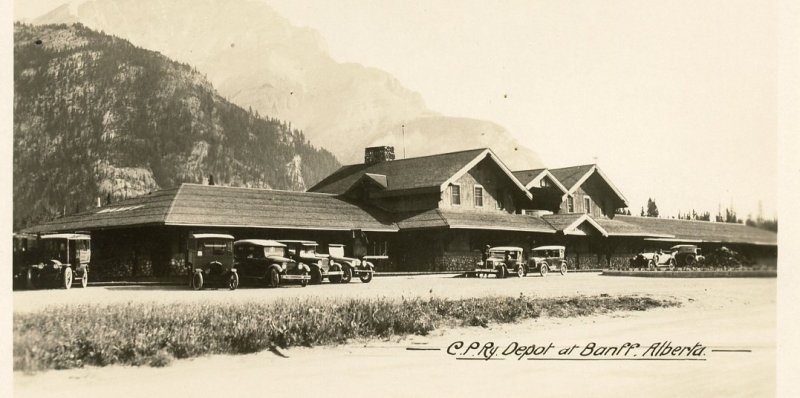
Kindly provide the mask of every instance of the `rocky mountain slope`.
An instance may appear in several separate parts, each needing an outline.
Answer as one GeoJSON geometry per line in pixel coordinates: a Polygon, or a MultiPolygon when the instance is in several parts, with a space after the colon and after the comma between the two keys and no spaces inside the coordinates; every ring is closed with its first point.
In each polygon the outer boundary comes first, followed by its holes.
{"type": "Polygon", "coordinates": [[[212,174],[216,184],[303,190],[336,169],[340,165],[333,155],[310,145],[302,133],[286,122],[259,116],[258,112],[242,109],[220,96],[204,76],[190,66],[173,61],[158,53],[139,48],[122,39],[97,32],[81,25],[16,25],[14,31],[14,225],[20,227],[42,219],[86,209],[96,204],[98,197],[103,202],[142,194],[155,189],[174,186],[182,182],[201,182],[212,174]]]}
{"type": "Polygon", "coordinates": [[[391,75],[381,70],[352,63],[340,63],[331,58],[322,39],[316,31],[295,26],[274,11],[263,1],[240,0],[95,0],[74,2],[56,9],[38,19],[35,23],[67,23],[79,21],[87,26],[122,37],[139,46],[160,52],[176,60],[190,64],[206,75],[222,94],[235,103],[292,123],[304,131],[312,142],[331,151],[345,163],[360,162],[364,147],[370,145],[396,145],[399,154],[403,145],[401,126],[405,125],[405,146],[408,157],[489,146],[514,169],[537,168],[542,164],[536,154],[516,141],[504,127],[488,121],[448,117],[428,109],[420,95],[406,88],[391,75]]]}

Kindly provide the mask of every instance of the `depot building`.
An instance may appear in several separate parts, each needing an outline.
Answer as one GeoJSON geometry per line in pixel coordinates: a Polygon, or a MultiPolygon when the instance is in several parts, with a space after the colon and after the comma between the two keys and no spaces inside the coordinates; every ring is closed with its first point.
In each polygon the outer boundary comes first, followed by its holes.
{"type": "Polygon", "coordinates": [[[632,255],[645,248],[666,248],[679,243],[695,244],[707,251],[724,246],[743,253],[762,264],[775,266],[777,254],[777,233],[737,224],[625,216],[615,214],[618,209],[629,207],[625,196],[596,164],[554,169],[512,171],[489,149],[478,149],[396,160],[392,146],[366,148],[364,163],[344,166],[306,191],[300,192],[193,184],[185,184],[36,225],[21,232],[31,234],[84,231],[92,235],[92,270],[101,279],[184,275],[188,234],[204,232],[227,233],[238,239],[300,239],[317,241],[323,254],[327,244],[345,244],[347,256],[386,255],[389,259],[377,265],[377,271],[460,271],[474,269],[484,246],[519,246],[526,250],[543,245],[565,245],[569,268],[599,268],[624,265],[632,255]]]}

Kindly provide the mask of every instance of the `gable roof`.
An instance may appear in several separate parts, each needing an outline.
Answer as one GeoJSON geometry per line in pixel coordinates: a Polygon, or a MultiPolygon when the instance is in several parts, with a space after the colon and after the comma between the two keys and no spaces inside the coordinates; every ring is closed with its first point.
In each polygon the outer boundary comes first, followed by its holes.
{"type": "Polygon", "coordinates": [[[627,200],[620,190],[616,187],[608,176],[594,163],[589,165],[582,165],[556,169],[548,169],[568,190],[564,197],[572,193],[576,190],[595,173],[597,173],[622,202],[624,208],[628,206],[627,200]]]}
{"type": "Polygon", "coordinates": [[[551,173],[549,169],[544,168],[542,169],[537,169],[517,171],[512,174],[524,184],[525,189],[538,188],[537,184],[543,177],[549,177],[553,182],[564,194],[568,194],[569,191],[556,176],[551,173]]]}
{"type": "Polygon", "coordinates": [[[777,246],[777,233],[741,224],[715,222],[656,218],[618,215],[614,218],[626,223],[635,225],[644,230],[672,237],[671,241],[698,242],[731,243],[777,246]]]}
{"type": "Polygon", "coordinates": [[[541,216],[546,221],[556,230],[560,231],[566,235],[584,235],[584,233],[577,228],[584,223],[588,223],[603,236],[608,236],[608,232],[595,220],[587,214],[573,213],[569,213],[565,214],[553,214],[541,216]]]}
{"type": "Polygon", "coordinates": [[[266,228],[332,230],[397,231],[397,227],[386,213],[376,209],[358,205],[342,198],[326,194],[190,184],[182,184],[180,188],[163,190],[101,208],[51,221],[30,228],[25,231],[36,232],[77,230],[91,230],[131,226],[159,225],[266,228]]]}
{"type": "Polygon", "coordinates": [[[365,175],[372,176],[381,176],[378,182],[386,187],[383,192],[407,193],[423,191],[440,192],[450,183],[463,175],[484,159],[491,158],[510,179],[530,198],[531,194],[526,189],[490,149],[484,148],[382,162],[371,164],[360,164],[344,166],[312,187],[307,191],[312,192],[335,194],[344,194],[365,175]]]}

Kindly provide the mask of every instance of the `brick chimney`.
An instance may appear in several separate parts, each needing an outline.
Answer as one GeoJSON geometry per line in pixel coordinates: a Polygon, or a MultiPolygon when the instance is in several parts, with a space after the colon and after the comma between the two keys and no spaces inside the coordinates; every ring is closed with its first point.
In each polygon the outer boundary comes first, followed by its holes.
{"type": "Polygon", "coordinates": [[[377,146],[375,147],[371,147],[365,148],[365,158],[364,163],[368,165],[373,164],[384,162],[391,161],[395,159],[394,146],[377,146]]]}

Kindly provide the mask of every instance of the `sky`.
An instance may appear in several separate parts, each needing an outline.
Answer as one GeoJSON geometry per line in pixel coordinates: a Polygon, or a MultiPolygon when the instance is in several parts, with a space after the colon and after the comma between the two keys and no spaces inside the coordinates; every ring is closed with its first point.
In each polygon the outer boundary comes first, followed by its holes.
{"type": "MultiPolygon", "coordinates": [[[[443,114],[491,120],[504,126],[524,144],[538,152],[546,166],[551,168],[596,162],[626,196],[634,214],[653,196],[664,216],[692,210],[713,212],[732,205],[741,217],[758,213],[760,201],[765,217],[777,216],[777,7],[770,2],[756,1],[677,0],[527,1],[506,0],[493,2],[467,0],[389,1],[348,0],[263,0],[295,24],[319,30],[332,56],[340,62],[354,62],[387,70],[406,86],[420,93],[430,108],[443,114]]],[[[15,1],[15,18],[33,18],[61,4],[63,0],[15,1]]]]}

